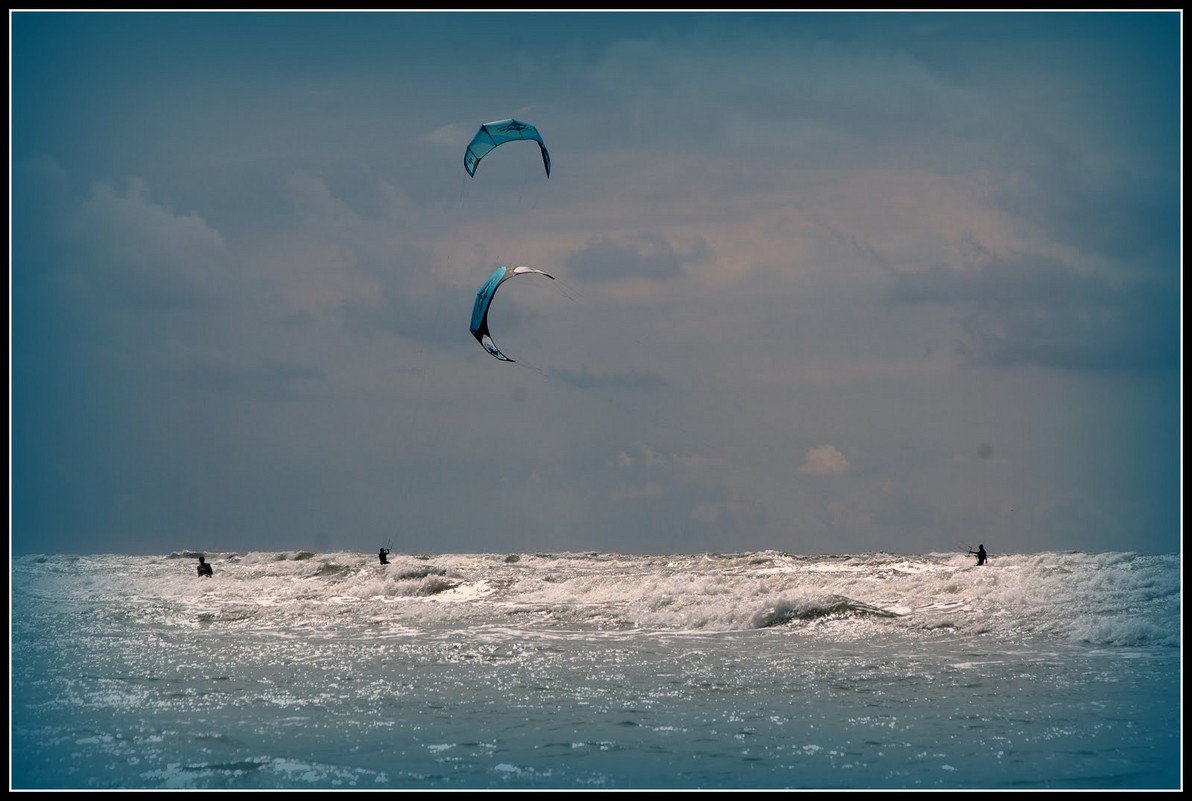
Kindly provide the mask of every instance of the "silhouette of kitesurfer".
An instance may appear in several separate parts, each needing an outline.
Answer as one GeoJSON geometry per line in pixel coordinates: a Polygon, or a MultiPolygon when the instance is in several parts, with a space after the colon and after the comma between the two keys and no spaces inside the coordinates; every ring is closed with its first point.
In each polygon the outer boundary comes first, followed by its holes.
{"type": "Polygon", "coordinates": [[[388,564],[387,556],[390,553],[390,549],[383,547],[379,549],[379,559],[381,565],[388,564]]]}
{"type": "Polygon", "coordinates": [[[213,570],[211,565],[205,561],[205,557],[201,555],[198,557],[197,574],[200,577],[213,577],[213,570]]]}
{"type": "Polygon", "coordinates": [[[969,550],[969,553],[977,556],[977,566],[985,565],[987,560],[987,553],[983,545],[984,544],[979,544],[977,551],[969,550]]]}

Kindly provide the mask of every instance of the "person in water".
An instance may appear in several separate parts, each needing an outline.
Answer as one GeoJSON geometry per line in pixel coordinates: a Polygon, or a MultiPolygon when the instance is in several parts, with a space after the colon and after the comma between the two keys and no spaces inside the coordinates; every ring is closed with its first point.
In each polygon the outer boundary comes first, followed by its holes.
{"type": "Polygon", "coordinates": [[[977,566],[985,565],[987,560],[987,553],[983,545],[984,544],[979,544],[978,550],[976,551],[969,550],[969,553],[977,556],[977,566]]]}
{"type": "Polygon", "coordinates": [[[198,577],[212,577],[213,573],[212,566],[206,562],[204,556],[200,555],[198,558],[197,573],[198,577]]]}
{"type": "Polygon", "coordinates": [[[383,547],[379,549],[379,560],[381,564],[388,564],[387,556],[390,552],[390,549],[383,547]]]}

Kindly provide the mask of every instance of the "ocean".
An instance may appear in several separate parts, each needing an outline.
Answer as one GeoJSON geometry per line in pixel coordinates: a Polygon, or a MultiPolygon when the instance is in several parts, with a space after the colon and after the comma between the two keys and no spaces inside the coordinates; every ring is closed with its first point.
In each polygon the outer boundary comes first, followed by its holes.
{"type": "Polygon", "coordinates": [[[1178,555],[1057,552],[992,555],[982,568],[964,553],[801,555],[773,551],[729,554],[647,555],[600,553],[394,554],[381,566],[377,554],[289,552],[203,553],[215,569],[211,579],[196,576],[197,550],[158,555],[23,556],[13,559],[10,589],[11,789],[80,790],[970,790],[1182,790],[1182,572],[1178,555]]]}

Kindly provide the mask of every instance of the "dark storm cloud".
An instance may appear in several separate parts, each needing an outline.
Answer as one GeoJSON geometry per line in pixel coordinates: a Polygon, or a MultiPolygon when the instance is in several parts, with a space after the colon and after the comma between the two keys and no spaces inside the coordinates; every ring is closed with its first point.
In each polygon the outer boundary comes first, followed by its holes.
{"type": "Polygon", "coordinates": [[[1154,281],[1112,281],[1100,275],[1081,273],[1052,260],[1039,258],[1014,261],[995,261],[969,271],[940,267],[903,274],[895,279],[885,298],[892,305],[937,304],[956,308],[962,330],[957,349],[969,362],[1001,366],[1033,364],[1083,371],[1171,371],[1179,366],[1179,301],[1176,293],[1154,281]]]}

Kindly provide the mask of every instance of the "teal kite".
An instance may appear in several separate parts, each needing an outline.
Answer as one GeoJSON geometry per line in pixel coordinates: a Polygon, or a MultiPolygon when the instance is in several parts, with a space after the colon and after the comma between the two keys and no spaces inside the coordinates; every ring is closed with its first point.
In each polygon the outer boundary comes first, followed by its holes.
{"type": "Polygon", "coordinates": [[[499,360],[510,362],[514,361],[501,352],[492,340],[488,325],[488,313],[496,291],[502,283],[518,275],[533,273],[544,275],[554,280],[554,276],[543,271],[525,266],[516,266],[510,267],[503,265],[497,268],[480,288],[476,296],[471,319],[470,332],[490,354],[499,360]]]}
{"type": "Polygon", "coordinates": [[[550,158],[543,139],[534,125],[510,118],[483,124],[467,147],[464,158],[465,169],[469,175],[474,177],[479,161],[492,150],[501,145],[511,141],[528,140],[536,141],[540,148],[547,176],[549,179],[551,167],[550,158]]]}

